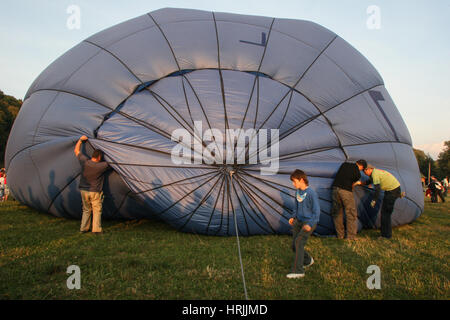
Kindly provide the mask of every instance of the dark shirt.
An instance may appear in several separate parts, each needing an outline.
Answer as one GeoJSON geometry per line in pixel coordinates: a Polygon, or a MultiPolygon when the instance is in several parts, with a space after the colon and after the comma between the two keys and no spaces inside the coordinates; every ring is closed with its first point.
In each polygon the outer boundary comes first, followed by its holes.
{"type": "Polygon", "coordinates": [[[439,183],[437,181],[433,181],[433,179],[428,186],[430,189],[430,190],[434,192],[435,191],[437,191],[441,189],[439,183]]]}
{"type": "Polygon", "coordinates": [[[338,187],[345,190],[352,191],[352,185],[361,178],[361,175],[356,164],[352,163],[344,162],[340,167],[335,177],[335,179],[332,186],[334,187],[338,187]]]}
{"type": "Polygon", "coordinates": [[[109,167],[108,163],[104,161],[99,162],[95,162],[90,159],[81,153],[79,153],[78,157],[77,157],[81,164],[82,170],[79,187],[80,190],[83,190],[95,192],[101,192],[103,188],[104,177],[103,174],[109,167]]]}

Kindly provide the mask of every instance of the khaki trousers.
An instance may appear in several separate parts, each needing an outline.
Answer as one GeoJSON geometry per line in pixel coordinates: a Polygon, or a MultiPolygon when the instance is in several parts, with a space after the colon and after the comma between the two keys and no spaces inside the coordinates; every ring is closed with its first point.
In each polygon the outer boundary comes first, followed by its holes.
{"type": "Polygon", "coordinates": [[[81,232],[85,232],[90,230],[92,221],[92,232],[102,232],[101,223],[101,219],[103,198],[103,192],[93,192],[84,190],[80,190],[82,199],[82,217],[80,229],[81,232]]]}
{"type": "Polygon", "coordinates": [[[347,238],[352,238],[356,237],[357,231],[357,210],[356,210],[354,197],[352,192],[337,187],[333,187],[332,196],[333,203],[332,214],[335,226],[337,237],[341,239],[345,237],[344,216],[344,208],[345,210],[347,230],[347,238]]]}

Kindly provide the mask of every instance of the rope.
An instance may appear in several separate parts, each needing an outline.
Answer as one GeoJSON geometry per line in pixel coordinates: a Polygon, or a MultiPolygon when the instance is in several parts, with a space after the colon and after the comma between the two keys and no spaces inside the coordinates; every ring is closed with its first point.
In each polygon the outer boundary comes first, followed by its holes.
{"type": "MultiPolygon", "coordinates": [[[[237,220],[236,213],[234,213],[234,217],[236,236],[238,249],[238,253],[240,262],[241,271],[243,284],[245,297],[246,300],[250,300],[248,298],[246,285],[244,271],[242,259],[241,254],[239,237],[237,224],[237,220]]],[[[232,184],[234,171],[230,171],[230,172],[231,186],[232,184]]]]}

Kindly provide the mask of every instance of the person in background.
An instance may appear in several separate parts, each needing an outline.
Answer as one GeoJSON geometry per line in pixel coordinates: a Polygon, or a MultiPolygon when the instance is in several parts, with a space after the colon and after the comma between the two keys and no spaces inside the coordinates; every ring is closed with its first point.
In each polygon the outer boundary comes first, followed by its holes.
{"type": "Polygon", "coordinates": [[[431,202],[432,203],[436,203],[438,202],[437,197],[437,185],[436,181],[431,178],[431,180],[429,184],[428,183],[428,188],[430,192],[431,202]]]}
{"type": "Polygon", "coordinates": [[[309,181],[304,171],[296,169],[292,174],[290,178],[294,186],[297,190],[295,196],[295,201],[296,205],[295,216],[289,220],[289,224],[293,227],[293,242],[292,247],[295,253],[294,259],[292,264],[291,273],[287,274],[287,278],[300,278],[305,276],[304,267],[310,267],[314,262],[314,260],[304,248],[311,234],[312,234],[316,227],[320,217],[320,208],[318,196],[314,190],[309,187],[309,181]]]}
{"type": "Polygon", "coordinates": [[[382,189],[384,192],[384,196],[382,200],[381,217],[381,239],[386,238],[388,239],[392,237],[392,233],[391,216],[394,209],[395,201],[403,196],[402,195],[399,181],[390,173],[388,171],[377,169],[369,163],[364,169],[364,173],[371,179],[366,184],[373,184],[375,188],[375,192],[372,197],[370,205],[373,209],[379,200],[381,191],[382,189]]]}
{"type": "Polygon", "coordinates": [[[426,192],[427,187],[426,182],[426,181],[425,177],[421,177],[421,180],[423,192],[426,192]]]}
{"type": "Polygon", "coordinates": [[[81,151],[81,144],[89,139],[85,136],[81,136],[74,149],[74,153],[80,162],[82,170],[79,187],[81,193],[83,213],[81,222],[80,231],[82,233],[89,232],[92,223],[92,232],[98,234],[102,233],[101,220],[103,197],[103,191],[104,173],[109,167],[108,163],[102,160],[103,154],[101,150],[94,150],[91,158],[86,157],[81,151]]]}
{"type": "Polygon", "coordinates": [[[443,192],[443,196],[446,197],[448,192],[449,184],[449,182],[448,177],[444,177],[442,181],[442,185],[444,188],[443,192]]]}
{"type": "Polygon", "coordinates": [[[4,199],[2,199],[6,202],[8,199],[10,193],[7,181],[7,177],[6,172],[3,168],[4,172],[3,170],[4,184],[4,199]]]}
{"type": "Polygon", "coordinates": [[[333,201],[331,214],[333,218],[337,236],[338,239],[342,239],[345,237],[344,216],[344,209],[345,211],[346,219],[347,239],[352,240],[356,239],[357,229],[357,212],[353,192],[353,186],[361,184],[359,181],[361,177],[360,171],[358,165],[354,163],[344,162],[337,171],[332,186],[332,201],[333,201]]]}
{"type": "Polygon", "coordinates": [[[431,202],[433,203],[437,203],[438,201],[438,195],[440,199],[441,197],[441,201],[445,203],[445,199],[442,193],[443,189],[443,187],[440,182],[439,182],[435,176],[431,176],[431,181],[429,185],[427,186],[430,188],[431,192],[431,202]]]}
{"type": "Polygon", "coordinates": [[[6,185],[5,181],[5,177],[4,176],[3,171],[0,171],[0,202],[6,201],[5,200],[5,185],[6,185]]]}

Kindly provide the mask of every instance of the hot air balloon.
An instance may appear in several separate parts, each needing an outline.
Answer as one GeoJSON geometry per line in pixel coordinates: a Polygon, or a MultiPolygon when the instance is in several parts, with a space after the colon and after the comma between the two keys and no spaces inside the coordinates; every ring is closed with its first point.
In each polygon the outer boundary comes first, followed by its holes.
{"type": "MultiPolygon", "coordinates": [[[[83,152],[89,155],[93,148],[101,149],[113,169],[106,177],[103,217],[128,219],[159,218],[181,231],[220,236],[239,234],[290,234],[289,218],[295,205],[293,188],[289,176],[298,167],[310,176],[310,185],[320,196],[321,216],[315,233],[322,235],[334,234],[334,225],[330,215],[332,179],[342,163],[363,158],[378,168],[386,169],[397,177],[406,196],[396,202],[392,220],[394,226],[412,222],[422,213],[424,205],[419,172],[408,130],[384,85],[382,78],[364,56],[336,34],[314,22],[184,9],[167,8],[148,13],[97,33],[72,48],[46,68],[32,84],[25,96],[23,105],[11,131],[6,150],[6,163],[11,192],[16,199],[38,210],[62,217],[81,219],[81,200],[78,186],[81,167],[73,152],[75,141],[87,134],[90,143],[83,152]]],[[[379,227],[379,206],[373,209],[366,203],[371,190],[357,187],[355,193],[360,228],[379,227]]]]}

